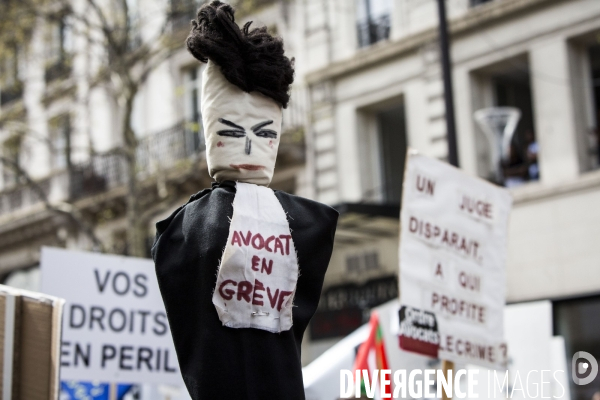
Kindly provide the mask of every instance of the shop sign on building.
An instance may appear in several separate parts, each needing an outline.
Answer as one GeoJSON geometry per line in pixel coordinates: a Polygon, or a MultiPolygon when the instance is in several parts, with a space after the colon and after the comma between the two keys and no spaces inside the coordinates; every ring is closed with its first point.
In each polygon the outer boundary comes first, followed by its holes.
{"type": "Polygon", "coordinates": [[[368,321],[371,309],[388,301],[398,298],[398,282],[396,276],[384,276],[376,279],[369,280],[361,284],[351,283],[333,286],[323,291],[319,305],[310,325],[311,340],[318,340],[346,336],[368,321]]]}
{"type": "Polygon", "coordinates": [[[61,353],[61,380],[169,384],[178,385],[182,383],[172,339],[164,307],[158,286],[153,262],[147,259],[74,251],[44,247],[41,256],[42,292],[65,299],[61,353]]]}
{"type": "Polygon", "coordinates": [[[402,348],[446,360],[495,367],[505,365],[507,350],[503,337],[503,312],[505,303],[506,281],[507,227],[512,201],[509,191],[469,175],[445,163],[409,151],[404,178],[400,242],[400,301],[402,309],[400,317],[400,344],[402,348]]]}

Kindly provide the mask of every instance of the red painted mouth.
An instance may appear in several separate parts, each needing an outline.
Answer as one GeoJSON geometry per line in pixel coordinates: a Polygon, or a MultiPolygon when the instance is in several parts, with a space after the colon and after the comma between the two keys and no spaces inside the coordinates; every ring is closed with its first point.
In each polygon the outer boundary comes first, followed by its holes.
{"type": "Polygon", "coordinates": [[[235,169],[243,169],[253,171],[261,170],[266,168],[266,167],[261,165],[245,164],[237,164],[239,165],[230,164],[230,168],[231,167],[235,169]]]}

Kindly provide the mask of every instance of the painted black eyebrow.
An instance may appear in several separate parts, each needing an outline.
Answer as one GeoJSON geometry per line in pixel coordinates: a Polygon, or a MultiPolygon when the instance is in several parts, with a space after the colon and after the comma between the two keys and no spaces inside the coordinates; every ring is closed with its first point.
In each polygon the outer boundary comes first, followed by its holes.
{"type": "Polygon", "coordinates": [[[269,120],[257,124],[251,127],[251,130],[255,132],[261,128],[265,126],[269,125],[273,123],[273,120],[269,120]]]}
{"type": "Polygon", "coordinates": [[[240,130],[244,131],[246,130],[242,127],[228,120],[221,118],[219,118],[218,121],[226,125],[240,130]]]}

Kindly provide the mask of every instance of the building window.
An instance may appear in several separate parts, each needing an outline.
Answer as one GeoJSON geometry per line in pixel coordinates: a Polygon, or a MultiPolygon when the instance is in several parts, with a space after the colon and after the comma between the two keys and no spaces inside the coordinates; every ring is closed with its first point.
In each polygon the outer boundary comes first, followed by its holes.
{"type": "Polygon", "coordinates": [[[20,166],[21,160],[22,140],[22,136],[18,135],[14,135],[6,140],[2,143],[2,155],[5,160],[2,164],[3,186],[5,188],[16,185],[19,181],[19,174],[17,170],[20,166]]]}
{"type": "Polygon", "coordinates": [[[171,26],[173,31],[189,31],[191,26],[191,22],[196,16],[196,12],[200,5],[200,2],[196,0],[171,0],[170,2],[171,8],[169,18],[170,18],[171,26]]]}
{"type": "Polygon", "coordinates": [[[390,34],[390,28],[391,0],[357,0],[357,24],[358,46],[365,47],[380,41],[388,39],[390,34]]]}
{"type": "Polygon", "coordinates": [[[199,68],[195,67],[185,70],[185,98],[186,104],[185,111],[186,121],[191,122],[200,122],[200,73],[199,68]]]}
{"type": "Polygon", "coordinates": [[[21,97],[23,92],[23,87],[22,82],[19,78],[19,53],[17,44],[13,44],[6,47],[0,60],[0,105],[4,105],[21,97]]]}
{"type": "Polygon", "coordinates": [[[52,149],[51,147],[51,166],[53,170],[62,170],[70,167],[71,141],[71,127],[69,115],[62,115],[50,121],[49,126],[52,149]]]}
{"type": "Polygon", "coordinates": [[[401,95],[389,98],[377,103],[371,104],[357,110],[357,119],[359,147],[359,156],[361,160],[360,176],[362,191],[361,197],[363,202],[392,205],[399,206],[401,201],[402,184],[407,146],[406,122],[404,97],[401,95]]]}
{"type": "Polygon", "coordinates": [[[405,157],[407,146],[405,120],[404,103],[386,110],[378,112],[376,116],[379,142],[381,186],[381,190],[383,202],[389,204],[400,204],[402,184],[404,172],[405,157]]]}
{"type": "Polygon", "coordinates": [[[112,254],[128,255],[127,235],[125,230],[119,230],[113,232],[111,240],[109,244],[110,249],[112,254]]]}
{"type": "Polygon", "coordinates": [[[202,121],[200,107],[201,71],[201,67],[192,67],[183,70],[184,91],[184,115],[186,130],[194,133],[194,149],[199,149],[202,139],[203,132],[202,127],[202,121]]]}
{"type": "Polygon", "coordinates": [[[494,0],[470,0],[470,4],[472,8],[473,7],[486,3],[488,3],[494,0]]]}
{"type": "Polygon", "coordinates": [[[45,76],[47,82],[66,77],[70,74],[72,57],[70,53],[72,36],[69,28],[64,17],[62,17],[48,26],[49,31],[47,38],[48,41],[47,50],[45,76]]]}
{"type": "Polygon", "coordinates": [[[600,167],[600,43],[589,47],[588,51],[590,63],[592,89],[593,95],[593,108],[594,112],[592,118],[594,125],[589,134],[589,152],[591,156],[592,168],[596,168],[600,167]]]}
{"type": "Polygon", "coordinates": [[[479,166],[481,176],[506,187],[515,187],[531,181],[536,181],[540,179],[539,163],[538,164],[539,151],[533,111],[533,102],[531,86],[531,78],[527,55],[520,55],[488,66],[474,73],[474,111],[494,107],[510,107],[517,108],[521,115],[504,158],[498,163],[493,159],[492,154],[500,149],[495,148],[498,144],[494,138],[488,137],[480,127],[476,142],[479,166]]]}
{"type": "MultiPolygon", "coordinates": [[[[571,358],[576,352],[583,351],[589,353],[597,359],[600,359],[600,337],[597,332],[600,332],[600,319],[596,316],[600,315],[600,296],[587,297],[553,302],[553,314],[554,336],[563,336],[565,343],[565,351],[567,359],[567,365],[571,365],[571,358]]],[[[600,386],[600,374],[592,382],[586,385],[575,385],[572,379],[568,379],[571,384],[570,390],[571,398],[578,399],[592,399],[600,386]]],[[[567,374],[571,375],[574,371],[569,367],[567,374]]]]}
{"type": "Polygon", "coordinates": [[[347,283],[326,288],[322,293],[318,308],[310,324],[310,335],[312,341],[346,336],[368,321],[371,309],[386,302],[398,297],[398,280],[396,276],[380,276],[380,277],[368,280],[362,284],[347,283]]]}
{"type": "Polygon", "coordinates": [[[129,51],[134,51],[140,48],[142,44],[141,21],[141,16],[139,0],[127,0],[122,4],[124,4],[127,21],[127,46],[129,51]]]}
{"type": "Polygon", "coordinates": [[[281,3],[284,8],[286,3],[290,1],[288,0],[239,0],[231,3],[235,3],[236,13],[236,18],[242,19],[250,15],[258,12],[265,8],[277,3],[281,3]]]}
{"type": "Polygon", "coordinates": [[[507,106],[518,108],[521,112],[521,118],[517,126],[511,143],[507,160],[504,161],[502,167],[505,187],[513,187],[529,181],[538,181],[540,176],[538,160],[539,147],[535,132],[530,77],[527,69],[508,70],[494,78],[495,105],[500,107],[507,106]]]}
{"type": "Polygon", "coordinates": [[[368,252],[358,255],[351,255],[346,258],[346,269],[348,273],[362,274],[371,271],[376,270],[380,270],[381,268],[379,261],[379,256],[377,252],[368,252]]]}

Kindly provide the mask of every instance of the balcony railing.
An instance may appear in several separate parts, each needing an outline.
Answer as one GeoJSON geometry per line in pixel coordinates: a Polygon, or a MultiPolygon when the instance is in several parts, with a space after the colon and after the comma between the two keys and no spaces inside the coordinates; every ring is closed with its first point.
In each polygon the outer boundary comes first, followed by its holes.
{"type": "Polygon", "coordinates": [[[71,200],[76,200],[103,192],[125,184],[126,174],[126,166],[122,154],[108,153],[94,155],[88,162],[79,164],[72,167],[70,181],[69,196],[71,200]]]}
{"type": "MultiPolygon", "coordinates": [[[[88,161],[73,165],[70,170],[57,173],[35,184],[43,190],[50,202],[78,200],[105,192],[126,185],[127,167],[123,154],[117,151],[110,151],[105,153],[95,154],[88,161]]],[[[137,151],[137,175],[140,180],[154,176],[160,172],[188,166],[200,157],[205,148],[204,135],[198,123],[181,122],[168,129],[139,139],[137,151]]],[[[280,148],[280,156],[286,158],[285,150],[287,145],[289,152],[291,148],[302,151],[303,145],[303,128],[305,121],[304,94],[303,90],[297,90],[284,116],[282,144],[280,148]]],[[[23,185],[0,192],[0,216],[41,204],[37,191],[30,185],[23,185]]]]}
{"type": "Polygon", "coordinates": [[[470,6],[473,7],[486,3],[493,1],[494,0],[470,0],[470,6]]]}
{"type": "Polygon", "coordinates": [[[195,18],[197,10],[203,1],[193,0],[171,0],[171,12],[169,16],[171,27],[173,32],[179,32],[184,31],[188,32],[191,28],[191,20],[195,18]]]}
{"type": "Polygon", "coordinates": [[[19,83],[9,87],[0,88],[0,106],[3,106],[8,103],[18,99],[22,97],[23,93],[23,84],[19,83]]]}
{"type": "Polygon", "coordinates": [[[0,216],[39,204],[42,202],[39,192],[41,190],[48,199],[51,195],[52,180],[60,180],[60,177],[56,176],[36,182],[37,187],[35,188],[29,185],[25,186],[20,186],[8,189],[0,194],[0,216]]]}
{"type": "MultiPolygon", "coordinates": [[[[186,163],[198,156],[205,147],[202,132],[195,128],[199,125],[181,122],[170,128],[145,137],[139,140],[136,157],[137,177],[144,178],[153,175],[162,170],[167,170],[186,163]]],[[[87,163],[77,165],[73,168],[70,193],[71,199],[76,200],[103,192],[125,184],[127,173],[125,161],[122,155],[116,151],[93,156],[87,163]]]]}
{"type": "Polygon", "coordinates": [[[388,39],[390,34],[390,14],[385,14],[375,18],[370,18],[365,21],[358,22],[357,25],[358,43],[359,47],[365,47],[380,41],[388,39]]]}
{"type": "Polygon", "coordinates": [[[193,11],[188,13],[177,13],[170,16],[172,31],[175,32],[180,32],[184,31],[187,32],[191,30],[191,22],[195,15],[193,11]]]}
{"type": "Polygon", "coordinates": [[[287,108],[283,110],[282,129],[282,133],[292,133],[304,128],[306,125],[306,112],[307,106],[306,90],[302,87],[294,87],[291,92],[291,97],[287,108]]]}
{"type": "Polygon", "coordinates": [[[145,137],[139,141],[137,152],[137,161],[138,173],[144,175],[153,174],[159,170],[169,169],[194,156],[205,149],[204,136],[198,123],[190,122],[182,122],[172,127],[152,135],[145,137]]]}
{"type": "MultiPolygon", "coordinates": [[[[126,184],[127,168],[123,154],[114,150],[108,152],[94,155],[86,162],[74,165],[69,171],[38,182],[38,186],[43,188],[50,201],[56,201],[77,200],[104,192],[126,184]]],[[[154,175],[159,171],[169,169],[192,162],[205,148],[202,132],[197,129],[198,124],[187,124],[182,122],[166,130],[145,137],[140,140],[137,151],[137,176],[141,179],[154,175]]],[[[40,204],[41,200],[30,184],[0,192],[0,215],[6,214],[40,204]]]]}
{"type": "Polygon", "coordinates": [[[62,58],[52,64],[48,65],[45,70],[45,79],[48,83],[55,80],[67,78],[71,73],[71,57],[62,58]]]}

